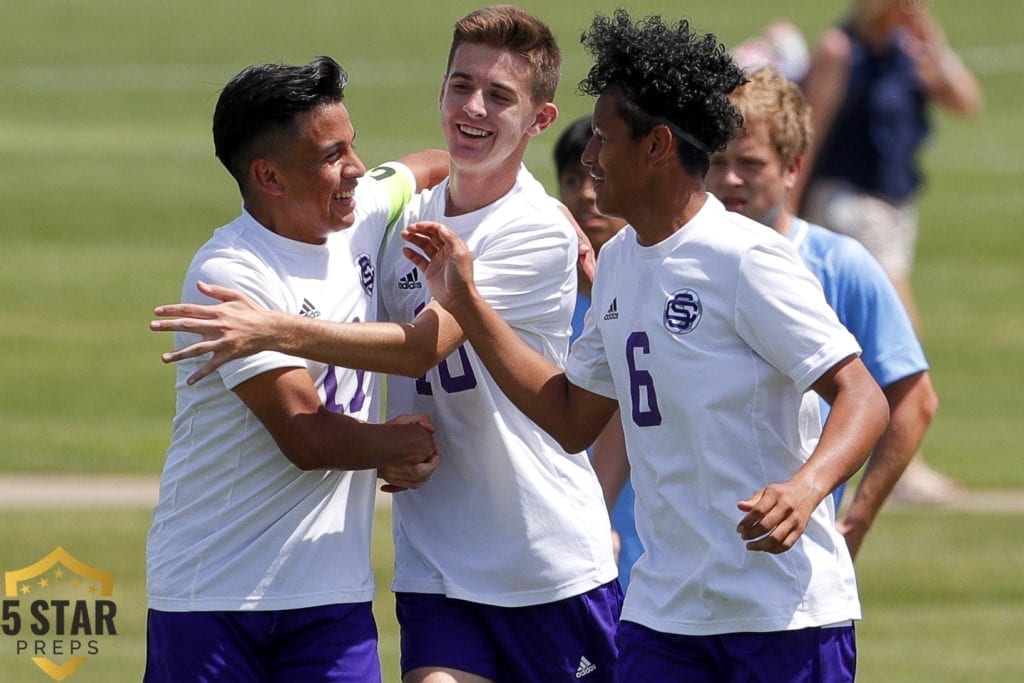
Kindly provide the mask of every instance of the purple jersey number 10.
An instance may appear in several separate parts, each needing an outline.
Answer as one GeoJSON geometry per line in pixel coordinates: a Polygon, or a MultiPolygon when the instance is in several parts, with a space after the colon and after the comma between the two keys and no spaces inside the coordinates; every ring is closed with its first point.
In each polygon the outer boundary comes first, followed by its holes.
{"type": "MultiPolygon", "coordinates": [[[[463,343],[457,349],[463,374],[453,375],[449,363],[451,356],[441,361],[437,366],[442,389],[449,394],[470,390],[477,386],[477,381],[463,343]]],[[[416,392],[420,395],[433,395],[433,388],[425,373],[415,380],[416,392]]],[[[426,305],[422,303],[414,310],[414,314],[418,314],[426,305]]]]}

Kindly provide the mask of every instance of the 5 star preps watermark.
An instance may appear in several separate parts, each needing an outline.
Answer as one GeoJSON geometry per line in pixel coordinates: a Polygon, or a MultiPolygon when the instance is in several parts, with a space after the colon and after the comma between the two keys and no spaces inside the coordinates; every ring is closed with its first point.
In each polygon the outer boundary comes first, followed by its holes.
{"type": "Polygon", "coordinates": [[[115,621],[117,610],[113,597],[114,580],[113,573],[85,564],[59,546],[45,557],[26,567],[4,573],[4,598],[0,607],[0,632],[3,636],[3,650],[27,658],[54,680],[62,681],[75,672],[91,657],[99,655],[108,638],[118,635],[115,621]]]}

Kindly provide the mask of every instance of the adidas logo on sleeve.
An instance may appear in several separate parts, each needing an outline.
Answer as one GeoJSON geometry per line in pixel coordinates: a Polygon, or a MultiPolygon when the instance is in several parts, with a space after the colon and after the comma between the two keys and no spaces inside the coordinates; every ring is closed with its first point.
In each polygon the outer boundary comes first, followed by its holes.
{"type": "Polygon", "coordinates": [[[606,321],[613,320],[617,320],[619,316],[618,311],[617,302],[617,298],[613,298],[613,299],[608,309],[603,318],[606,321]]]}

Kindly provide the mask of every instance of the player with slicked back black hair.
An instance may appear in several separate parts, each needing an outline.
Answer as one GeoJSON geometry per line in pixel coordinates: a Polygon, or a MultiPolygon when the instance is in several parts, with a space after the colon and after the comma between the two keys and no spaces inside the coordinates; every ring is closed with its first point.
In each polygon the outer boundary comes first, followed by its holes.
{"type": "Polygon", "coordinates": [[[707,173],[709,154],[722,150],[737,133],[743,120],[726,96],[746,79],[714,34],[697,35],[684,18],[669,26],[656,14],[633,23],[627,11],[619,9],[610,17],[598,15],[580,40],[596,60],[579,87],[581,93],[597,97],[610,88],[619,88],[624,94],[621,115],[629,124],[635,137],[642,136],[659,124],[670,123],[678,129],[680,159],[688,171],[707,173]]]}
{"type": "MultiPolygon", "coordinates": [[[[147,635],[145,683],[209,680],[282,681],[380,681],[382,676],[372,604],[371,536],[377,474],[389,485],[415,489],[430,478],[441,457],[426,414],[397,417],[388,424],[376,424],[379,381],[372,374],[273,354],[261,354],[219,371],[217,379],[197,385],[187,379],[196,366],[179,365],[175,386],[175,414],[146,549],[147,635]]],[[[379,279],[375,268],[388,227],[416,192],[447,172],[447,153],[418,152],[378,167],[369,174],[354,148],[356,128],[342,99],[347,76],[334,59],[321,57],[304,66],[264,64],[249,67],[227,82],[214,110],[215,152],[237,182],[243,198],[240,216],[215,230],[196,253],[185,274],[181,297],[185,308],[210,301],[210,287],[231,287],[272,309],[326,321],[363,321],[376,315],[379,279]]],[[[197,337],[185,333],[174,340],[178,347],[197,337]]]]}
{"type": "Polygon", "coordinates": [[[267,153],[266,146],[278,146],[281,134],[291,130],[291,138],[298,134],[294,118],[321,105],[343,101],[349,75],[332,57],[319,56],[306,65],[259,64],[248,67],[231,79],[221,92],[213,116],[213,134],[215,154],[239,184],[242,194],[246,193],[248,169],[253,157],[267,153]]]}

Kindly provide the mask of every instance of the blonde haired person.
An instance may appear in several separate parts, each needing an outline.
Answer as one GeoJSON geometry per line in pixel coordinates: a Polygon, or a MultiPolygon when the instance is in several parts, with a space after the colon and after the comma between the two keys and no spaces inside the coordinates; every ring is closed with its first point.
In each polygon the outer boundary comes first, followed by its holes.
{"type": "MultiPolygon", "coordinates": [[[[803,158],[811,141],[810,110],[798,87],[770,67],[752,73],[748,82],[730,93],[730,100],[744,118],[744,133],[730,142],[725,150],[712,156],[706,186],[730,209],[769,226],[790,239],[806,265],[821,282],[826,299],[863,349],[861,358],[884,392],[890,408],[890,422],[870,457],[851,504],[837,523],[854,557],[892,489],[920,445],[938,406],[925,355],[896,291],[875,259],[857,241],[795,217],[784,208],[787,195],[799,177],[803,158]]],[[[837,510],[842,499],[842,486],[834,494],[837,510]]]]}

